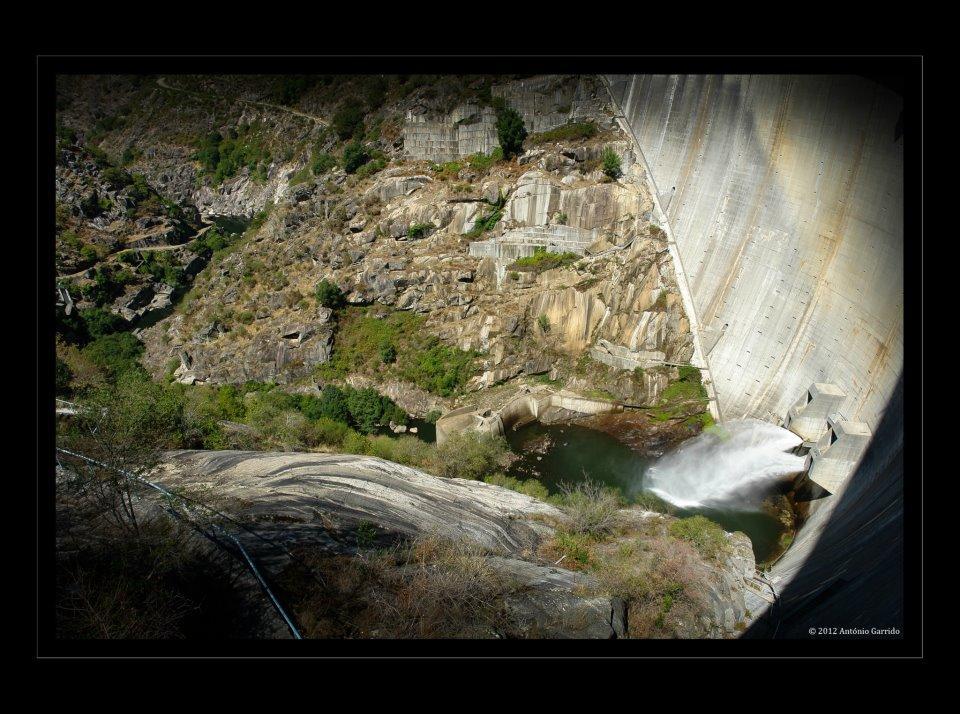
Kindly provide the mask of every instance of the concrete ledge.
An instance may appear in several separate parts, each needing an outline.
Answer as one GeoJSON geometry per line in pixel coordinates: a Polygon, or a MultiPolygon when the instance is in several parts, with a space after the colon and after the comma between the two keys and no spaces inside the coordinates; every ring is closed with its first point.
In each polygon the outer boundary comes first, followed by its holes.
{"type": "Polygon", "coordinates": [[[574,415],[586,415],[622,411],[623,406],[617,403],[585,397],[565,390],[557,392],[545,386],[524,388],[497,409],[478,410],[474,407],[464,407],[445,414],[436,422],[436,439],[438,444],[443,443],[450,434],[471,430],[501,436],[505,435],[507,429],[536,420],[545,421],[555,421],[550,417],[566,411],[574,415]]]}

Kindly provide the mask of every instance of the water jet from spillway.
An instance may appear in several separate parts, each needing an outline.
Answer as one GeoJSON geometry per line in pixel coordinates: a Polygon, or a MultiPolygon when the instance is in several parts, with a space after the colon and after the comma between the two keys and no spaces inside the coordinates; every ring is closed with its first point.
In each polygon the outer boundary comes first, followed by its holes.
{"type": "Polygon", "coordinates": [[[686,442],[674,452],[666,455],[647,470],[643,477],[645,489],[681,508],[692,508],[714,506],[749,509],[756,506],[757,502],[779,478],[803,471],[805,458],[787,452],[802,444],[800,437],[785,429],[760,420],[747,419],[728,422],[721,427],[706,431],[686,442]]]}

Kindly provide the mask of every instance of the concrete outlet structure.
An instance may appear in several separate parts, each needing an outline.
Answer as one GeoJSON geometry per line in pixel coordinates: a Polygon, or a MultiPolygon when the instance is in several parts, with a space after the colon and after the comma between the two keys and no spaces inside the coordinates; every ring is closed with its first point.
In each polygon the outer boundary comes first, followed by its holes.
{"type": "Polygon", "coordinates": [[[826,383],[814,383],[805,393],[801,399],[789,409],[783,426],[796,434],[808,442],[814,442],[820,439],[828,428],[828,417],[837,412],[846,398],[846,393],[835,385],[826,383]]]}
{"type": "Polygon", "coordinates": [[[844,420],[840,415],[832,415],[826,419],[826,431],[810,451],[810,463],[808,471],[808,478],[832,494],[837,492],[853,471],[867,447],[871,437],[871,431],[865,423],[844,420]]]}

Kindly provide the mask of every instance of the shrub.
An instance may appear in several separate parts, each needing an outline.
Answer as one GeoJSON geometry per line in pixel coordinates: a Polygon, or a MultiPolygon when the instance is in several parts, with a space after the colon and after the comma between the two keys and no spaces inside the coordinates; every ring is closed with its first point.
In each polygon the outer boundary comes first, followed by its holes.
{"type": "Polygon", "coordinates": [[[128,332],[118,332],[105,335],[91,342],[82,351],[84,356],[104,372],[111,381],[117,379],[120,375],[139,367],[139,359],[143,352],[143,344],[132,334],[128,332]]]}
{"type": "Polygon", "coordinates": [[[617,179],[622,175],[621,164],[621,159],[611,147],[606,147],[601,156],[601,164],[603,172],[611,179],[617,179]]]}
{"type": "Polygon", "coordinates": [[[374,111],[383,105],[388,89],[388,83],[385,77],[378,75],[365,77],[363,82],[362,93],[369,111],[374,111]]]}
{"type": "Polygon", "coordinates": [[[546,500],[549,495],[548,489],[537,479],[526,479],[522,480],[507,476],[501,473],[496,473],[482,479],[487,483],[503,487],[542,500],[546,500]]]}
{"type": "Polygon", "coordinates": [[[437,409],[433,409],[428,412],[423,418],[427,423],[435,424],[442,415],[441,411],[437,409]]]}
{"type": "Polygon", "coordinates": [[[717,558],[728,550],[728,546],[726,536],[722,528],[717,524],[701,515],[676,520],[669,525],[669,533],[676,538],[690,542],[705,558],[717,558]]]}
{"type": "Polygon", "coordinates": [[[114,167],[110,167],[101,172],[101,177],[108,186],[113,190],[119,190],[134,182],[132,178],[124,169],[114,167]]]}
{"type": "Polygon", "coordinates": [[[126,330],[130,327],[129,323],[122,317],[114,313],[98,308],[92,308],[80,311],[80,316],[85,324],[88,335],[95,340],[110,334],[126,330]]]}
{"type": "Polygon", "coordinates": [[[345,171],[349,174],[356,172],[360,167],[370,159],[369,155],[362,143],[358,141],[353,141],[345,147],[342,159],[342,164],[345,171]]]}
{"type": "Polygon", "coordinates": [[[580,565],[588,565],[591,560],[591,550],[592,538],[587,534],[558,530],[555,534],[552,544],[554,549],[563,557],[567,558],[580,565]]]}
{"type": "Polygon", "coordinates": [[[372,433],[381,422],[384,411],[382,398],[373,388],[365,388],[350,391],[347,396],[347,403],[352,421],[362,433],[372,433]]]}
{"type": "Polygon", "coordinates": [[[308,444],[312,446],[320,444],[324,444],[332,446],[342,446],[349,433],[354,433],[346,423],[325,417],[321,417],[310,422],[306,429],[308,444]]]}
{"type": "Polygon", "coordinates": [[[504,151],[501,147],[497,147],[488,155],[477,153],[467,157],[467,161],[472,168],[479,171],[485,171],[504,158],[504,151]]]}
{"type": "MultiPolygon", "coordinates": [[[[317,407],[319,416],[346,423],[349,422],[350,414],[346,393],[335,386],[329,385],[323,388],[317,407]]],[[[309,412],[307,412],[311,418],[316,418],[309,412]]]]}
{"type": "Polygon", "coordinates": [[[492,474],[506,467],[510,460],[510,450],[506,441],[501,437],[470,431],[453,434],[437,447],[434,454],[432,471],[440,476],[476,480],[492,474]]]}
{"type": "Polygon", "coordinates": [[[389,364],[395,362],[397,354],[396,349],[390,342],[383,342],[379,349],[380,357],[384,364],[389,364]]]}
{"type": "Polygon", "coordinates": [[[449,396],[460,391],[477,371],[475,363],[476,351],[465,352],[442,343],[436,338],[423,330],[424,317],[408,311],[394,311],[384,314],[380,307],[373,317],[370,308],[347,308],[340,315],[332,359],[317,368],[317,375],[324,380],[342,379],[351,373],[364,373],[381,379],[389,375],[412,382],[422,388],[442,396],[449,396]],[[396,351],[395,362],[384,363],[381,346],[391,344],[396,351]]]}
{"type": "Polygon", "coordinates": [[[356,170],[355,175],[360,179],[364,179],[380,171],[386,167],[387,161],[383,156],[372,158],[365,163],[356,170]]]}
{"type": "Polygon", "coordinates": [[[318,284],[315,292],[317,300],[321,305],[330,309],[337,309],[341,307],[345,304],[345,297],[341,289],[335,284],[324,278],[318,284]]]}
{"type": "Polygon", "coordinates": [[[570,533],[585,534],[595,537],[607,536],[613,530],[620,505],[619,495],[614,491],[588,479],[573,486],[565,483],[560,486],[561,495],[557,500],[570,519],[570,525],[564,529],[570,533]]]}
{"type": "Polygon", "coordinates": [[[505,158],[509,158],[521,152],[524,139],[528,136],[521,115],[515,110],[511,108],[504,108],[498,112],[496,126],[499,142],[505,158]]]}
{"type": "Polygon", "coordinates": [[[332,118],[332,126],[337,135],[341,140],[345,140],[355,136],[363,124],[364,118],[364,109],[359,103],[353,102],[348,102],[339,108],[332,118]]]}
{"type": "Polygon", "coordinates": [[[319,151],[314,153],[311,165],[311,169],[314,175],[321,175],[333,169],[336,165],[336,159],[328,153],[319,151]]]}
{"type": "Polygon", "coordinates": [[[597,134],[598,129],[596,124],[592,122],[573,122],[541,133],[533,134],[530,138],[531,143],[535,144],[539,144],[557,141],[587,139],[591,138],[597,134]]]}
{"type": "Polygon", "coordinates": [[[427,235],[428,232],[436,227],[431,223],[413,223],[407,228],[407,237],[412,240],[421,238],[427,235]]]}
{"type": "Polygon", "coordinates": [[[543,333],[546,333],[550,331],[550,324],[548,316],[542,313],[537,320],[538,325],[543,333]]]}
{"type": "Polygon", "coordinates": [[[510,267],[512,269],[538,273],[557,268],[566,267],[577,261],[580,256],[572,252],[557,253],[548,251],[542,246],[534,247],[534,255],[517,259],[510,267]]]}
{"type": "Polygon", "coordinates": [[[56,394],[61,395],[67,394],[70,392],[73,373],[68,364],[57,357],[55,369],[55,386],[56,394]]]}
{"type": "Polygon", "coordinates": [[[402,366],[402,375],[419,386],[441,396],[450,396],[462,390],[471,377],[476,373],[475,361],[476,353],[472,351],[463,351],[440,343],[438,339],[434,337],[428,340],[428,347],[424,350],[411,355],[402,366]]]}

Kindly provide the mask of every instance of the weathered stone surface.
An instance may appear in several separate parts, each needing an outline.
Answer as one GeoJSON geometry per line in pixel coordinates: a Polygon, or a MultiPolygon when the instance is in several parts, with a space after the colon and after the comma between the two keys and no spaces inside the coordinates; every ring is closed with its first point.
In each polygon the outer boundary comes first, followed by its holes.
{"type": "Polygon", "coordinates": [[[285,538],[327,539],[324,531],[331,527],[350,529],[365,520],[375,522],[391,533],[410,537],[427,534],[467,539],[493,552],[510,557],[532,551],[551,530],[542,519],[564,517],[558,509],[528,496],[478,481],[436,478],[417,470],[373,457],[346,455],[224,451],[169,451],[156,478],[166,485],[211,485],[224,499],[236,498],[241,505],[235,514],[253,519],[270,514],[276,522],[264,523],[263,529],[283,533],[285,538]]]}

